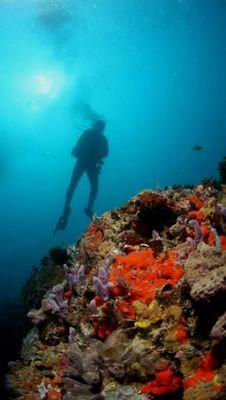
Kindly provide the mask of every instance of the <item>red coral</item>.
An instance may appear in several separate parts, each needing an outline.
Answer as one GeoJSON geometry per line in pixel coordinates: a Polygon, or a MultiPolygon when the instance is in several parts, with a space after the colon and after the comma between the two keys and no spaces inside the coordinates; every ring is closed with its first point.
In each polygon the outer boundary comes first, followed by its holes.
{"type": "Polygon", "coordinates": [[[135,314],[133,306],[129,303],[123,300],[119,300],[121,301],[118,301],[116,306],[118,311],[127,318],[131,320],[135,320],[135,314]]]}
{"type": "Polygon", "coordinates": [[[143,394],[148,394],[157,396],[160,395],[164,395],[178,392],[182,387],[182,379],[179,377],[174,375],[174,373],[171,367],[168,368],[156,374],[155,379],[148,384],[144,386],[139,390],[143,394]]]}
{"type": "Polygon", "coordinates": [[[94,299],[97,307],[100,307],[104,305],[105,301],[98,296],[95,296],[94,299]]]}
{"type": "MultiPolygon", "coordinates": [[[[195,386],[200,382],[212,382],[214,378],[217,374],[217,371],[214,369],[215,365],[215,360],[212,352],[210,350],[203,358],[201,361],[199,366],[194,375],[184,380],[184,388],[187,389],[195,386]]],[[[214,385],[214,389],[217,390],[221,390],[222,386],[223,385],[214,385]]]]}
{"type": "Polygon", "coordinates": [[[70,290],[65,291],[63,297],[64,295],[64,299],[67,299],[71,297],[73,292],[72,289],[68,289],[70,290]]]}
{"type": "Polygon", "coordinates": [[[224,251],[226,250],[226,236],[224,235],[223,237],[223,235],[219,237],[221,242],[221,250],[224,251]]]}
{"type": "Polygon", "coordinates": [[[61,326],[57,328],[57,333],[62,336],[65,335],[66,331],[66,328],[63,326],[61,326]]]}
{"type": "Polygon", "coordinates": [[[96,334],[100,339],[104,339],[104,340],[112,333],[115,328],[115,327],[112,323],[104,321],[103,322],[96,326],[96,334]]]}
{"type": "Polygon", "coordinates": [[[178,342],[182,343],[183,344],[187,342],[188,340],[188,334],[183,324],[180,324],[177,328],[175,335],[176,338],[178,342]]]}

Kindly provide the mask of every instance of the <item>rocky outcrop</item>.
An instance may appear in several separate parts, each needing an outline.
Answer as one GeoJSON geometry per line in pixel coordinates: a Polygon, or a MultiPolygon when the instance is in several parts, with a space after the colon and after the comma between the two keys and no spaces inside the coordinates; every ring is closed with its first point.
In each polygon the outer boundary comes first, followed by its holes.
{"type": "Polygon", "coordinates": [[[215,301],[224,300],[226,297],[226,254],[224,253],[218,252],[213,248],[201,243],[189,256],[185,264],[185,279],[190,289],[190,294],[194,301],[204,303],[210,303],[215,301]]]}
{"type": "Polygon", "coordinates": [[[211,331],[211,337],[214,339],[218,339],[222,340],[226,339],[226,312],[221,316],[220,316],[216,323],[213,327],[211,331]]]}

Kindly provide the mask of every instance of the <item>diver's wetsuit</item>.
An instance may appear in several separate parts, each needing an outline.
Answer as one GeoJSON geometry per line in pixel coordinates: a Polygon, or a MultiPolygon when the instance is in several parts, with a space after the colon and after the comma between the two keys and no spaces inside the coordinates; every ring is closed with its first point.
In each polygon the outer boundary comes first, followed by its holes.
{"type": "Polygon", "coordinates": [[[90,192],[89,197],[88,204],[86,209],[91,211],[97,194],[98,188],[98,176],[100,171],[96,164],[92,165],[92,164],[88,165],[81,160],[78,160],[73,170],[73,171],[70,184],[68,188],[65,203],[65,207],[66,209],[70,207],[70,204],[74,191],[78,184],[83,174],[86,173],[88,177],[90,184],[91,189],[90,192]]]}
{"type": "Polygon", "coordinates": [[[98,190],[99,175],[103,162],[103,158],[107,157],[108,153],[108,143],[107,139],[102,132],[94,129],[90,129],[83,132],[72,151],[72,155],[76,157],[77,161],[72,174],[71,181],[67,190],[63,215],[58,222],[55,231],[65,229],[70,212],[70,205],[73,194],[83,174],[86,173],[90,183],[90,192],[87,206],[84,210],[87,215],[91,218],[93,213],[93,206],[98,190]]]}

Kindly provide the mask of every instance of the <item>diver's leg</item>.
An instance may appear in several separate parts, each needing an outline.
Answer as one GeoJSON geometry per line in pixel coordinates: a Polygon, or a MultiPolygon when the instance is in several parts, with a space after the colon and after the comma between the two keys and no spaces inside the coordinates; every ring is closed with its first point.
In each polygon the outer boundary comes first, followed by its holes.
{"type": "Polygon", "coordinates": [[[97,195],[99,184],[99,173],[97,168],[95,167],[97,166],[93,166],[86,169],[86,171],[90,184],[90,193],[89,195],[87,207],[84,210],[87,215],[91,218],[92,218],[93,212],[93,206],[97,195]]]}
{"type": "Polygon", "coordinates": [[[70,183],[67,190],[66,195],[65,201],[64,212],[70,209],[70,204],[75,190],[84,172],[84,167],[78,162],[77,162],[73,170],[70,183]]]}
{"type": "Polygon", "coordinates": [[[68,221],[68,218],[71,212],[70,204],[74,191],[78,184],[85,170],[81,163],[77,162],[73,170],[70,183],[67,190],[66,195],[63,214],[60,218],[56,226],[54,233],[59,230],[63,230],[66,226],[68,221]]]}

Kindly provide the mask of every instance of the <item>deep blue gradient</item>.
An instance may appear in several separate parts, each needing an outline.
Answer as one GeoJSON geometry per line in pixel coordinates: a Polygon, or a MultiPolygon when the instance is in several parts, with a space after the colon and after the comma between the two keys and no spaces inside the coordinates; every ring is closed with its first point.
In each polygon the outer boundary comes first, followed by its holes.
{"type": "Polygon", "coordinates": [[[100,189],[96,203],[96,212],[100,215],[103,211],[116,207],[140,190],[173,184],[198,183],[203,176],[217,176],[217,163],[226,151],[226,0],[101,0],[0,0],[0,78],[1,92],[0,115],[0,163],[1,213],[0,236],[1,255],[0,270],[0,299],[17,296],[33,265],[53,246],[73,242],[87,227],[88,219],[83,213],[89,190],[87,178],[82,179],[73,199],[73,211],[67,230],[54,236],[52,232],[63,208],[64,197],[74,163],[70,152],[81,132],[80,125],[89,126],[90,121],[84,110],[84,104],[88,104],[108,121],[106,132],[110,145],[110,152],[101,175],[100,189]],[[191,147],[197,144],[204,146],[201,152],[193,152],[191,147]]]}

